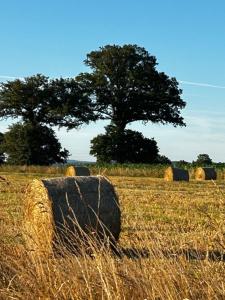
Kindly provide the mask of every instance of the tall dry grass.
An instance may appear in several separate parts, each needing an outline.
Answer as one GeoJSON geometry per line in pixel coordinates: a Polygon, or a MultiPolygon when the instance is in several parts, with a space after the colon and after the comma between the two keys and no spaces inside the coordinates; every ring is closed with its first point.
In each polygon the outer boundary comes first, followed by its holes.
{"type": "MultiPolygon", "coordinates": [[[[115,255],[108,251],[98,251],[96,247],[91,256],[83,252],[78,256],[67,253],[61,257],[34,261],[30,260],[26,253],[21,250],[9,250],[1,249],[0,264],[1,279],[0,282],[0,294],[3,299],[172,299],[224,299],[225,294],[224,283],[224,263],[219,261],[212,262],[208,259],[200,260],[188,259],[183,254],[170,253],[166,253],[157,250],[161,243],[156,239],[154,242],[154,248],[147,244],[144,250],[140,249],[124,249],[124,254],[120,256],[115,255]]],[[[135,241],[138,246],[138,240],[135,241]]]]}
{"type": "Polygon", "coordinates": [[[88,248],[92,251],[86,251],[86,247],[81,247],[80,253],[76,255],[60,244],[54,256],[49,258],[38,257],[33,261],[25,249],[20,235],[23,206],[23,194],[27,183],[32,177],[26,177],[22,175],[6,175],[10,184],[0,183],[0,217],[2,221],[0,251],[0,299],[152,299],[156,300],[197,299],[225,299],[225,226],[224,222],[225,210],[224,202],[225,182],[219,181],[215,184],[211,182],[198,182],[192,181],[188,183],[173,182],[167,183],[160,179],[127,177],[110,177],[119,194],[122,210],[122,231],[116,254],[108,248],[100,248],[90,239],[88,248]]]}

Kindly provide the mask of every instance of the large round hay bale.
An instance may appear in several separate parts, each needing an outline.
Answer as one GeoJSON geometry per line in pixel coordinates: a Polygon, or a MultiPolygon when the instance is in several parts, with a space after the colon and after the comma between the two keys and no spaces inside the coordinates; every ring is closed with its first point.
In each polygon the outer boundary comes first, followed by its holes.
{"type": "Polygon", "coordinates": [[[214,168],[210,167],[198,167],[195,172],[195,179],[198,180],[216,180],[217,178],[217,174],[214,168]]]}
{"type": "Polygon", "coordinates": [[[164,175],[164,179],[167,181],[189,181],[189,172],[187,170],[178,168],[170,167],[168,167],[165,171],[164,175]]]}
{"type": "Polygon", "coordinates": [[[28,185],[25,196],[24,228],[23,233],[27,249],[35,251],[40,253],[51,254],[53,250],[53,244],[59,240],[69,240],[66,236],[66,232],[72,233],[79,236],[81,232],[87,235],[95,236],[99,240],[107,239],[112,242],[118,241],[121,228],[119,201],[113,186],[105,177],[99,176],[88,176],[86,177],[65,177],[39,180],[35,179],[28,185]]]}
{"type": "Polygon", "coordinates": [[[90,171],[87,167],[79,166],[69,166],[66,170],[65,176],[90,176],[90,171]]]}

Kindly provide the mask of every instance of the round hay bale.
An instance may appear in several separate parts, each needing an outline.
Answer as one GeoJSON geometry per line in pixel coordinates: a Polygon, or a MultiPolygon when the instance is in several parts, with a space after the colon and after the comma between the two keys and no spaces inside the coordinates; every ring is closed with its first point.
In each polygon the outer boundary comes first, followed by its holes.
{"type": "Polygon", "coordinates": [[[113,186],[105,177],[99,176],[89,176],[85,177],[63,177],[50,179],[34,180],[28,185],[25,196],[24,227],[23,234],[27,249],[40,253],[49,254],[53,253],[53,244],[59,240],[69,240],[71,233],[79,236],[81,231],[87,235],[91,234],[101,240],[107,238],[110,242],[114,242],[118,240],[121,228],[119,201],[113,186]],[[69,237],[66,237],[66,232],[69,232],[69,237]]]}
{"type": "Polygon", "coordinates": [[[69,166],[66,170],[65,176],[90,176],[90,171],[87,167],[75,166],[69,166]]]}
{"type": "Polygon", "coordinates": [[[178,168],[170,167],[168,167],[165,171],[164,175],[164,179],[167,181],[189,181],[189,172],[187,170],[178,168]]]}
{"type": "Polygon", "coordinates": [[[210,167],[198,167],[195,172],[195,179],[198,180],[216,180],[217,178],[217,174],[214,168],[210,167]]]}

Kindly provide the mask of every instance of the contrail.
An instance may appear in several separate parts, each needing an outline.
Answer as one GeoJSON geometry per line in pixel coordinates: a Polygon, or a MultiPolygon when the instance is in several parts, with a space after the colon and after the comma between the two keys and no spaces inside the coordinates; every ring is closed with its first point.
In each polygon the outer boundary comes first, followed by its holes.
{"type": "Polygon", "coordinates": [[[0,74],[0,79],[23,79],[23,77],[7,76],[1,75],[0,74]]]}
{"type": "Polygon", "coordinates": [[[191,82],[189,81],[178,80],[179,83],[184,84],[197,86],[204,87],[208,87],[221,89],[225,89],[225,86],[216,85],[204,83],[191,82]]]}
{"type": "MultiPolygon", "coordinates": [[[[216,85],[205,83],[201,83],[188,81],[182,80],[178,80],[179,83],[184,84],[197,86],[202,87],[216,88],[221,89],[225,89],[225,86],[216,85]]],[[[15,79],[24,79],[24,77],[9,76],[1,75],[0,74],[0,79],[10,79],[14,80],[15,79]]]]}

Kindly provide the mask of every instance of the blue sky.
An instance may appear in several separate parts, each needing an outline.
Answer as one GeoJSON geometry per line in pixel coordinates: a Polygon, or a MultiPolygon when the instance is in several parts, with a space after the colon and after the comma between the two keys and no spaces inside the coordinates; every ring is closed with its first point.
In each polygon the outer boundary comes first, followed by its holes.
{"type": "MultiPolygon", "coordinates": [[[[66,0],[62,1],[56,0],[35,1],[21,0],[0,0],[0,81],[5,81],[8,77],[22,77],[40,73],[50,77],[62,77],[75,76],[80,72],[88,70],[83,63],[87,53],[107,44],[137,44],[144,47],[153,55],[157,57],[159,70],[177,78],[183,91],[183,98],[187,103],[187,107],[181,112],[187,124],[187,128],[175,128],[169,125],[164,126],[148,124],[144,126],[140,123],[133,123],[130,128],[142,131],[146,137],[153,137],[157,140],[160,152],[173,160],[183,159],[191,161],[200,153],[208,153],[214,161],[225,161],[225,21],[225,1],[221,0],[182,0],[128,0],[66,0]]],[[[97,122],[81,129],[68,132],[64,129],[56,130],[63,147],[67,148],[71,153],[71,158],[83,160],[95,160],[89,155],[90,139],[103,131],[108,122],[97,122]]],[[[5,132],[10,121],[0,121],[0,130],[5,132]]]]}

